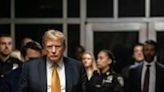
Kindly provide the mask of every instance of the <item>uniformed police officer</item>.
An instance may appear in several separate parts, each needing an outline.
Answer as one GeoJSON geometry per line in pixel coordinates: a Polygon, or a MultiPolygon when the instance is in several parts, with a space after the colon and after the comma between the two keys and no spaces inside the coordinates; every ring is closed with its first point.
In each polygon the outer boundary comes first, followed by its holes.
{"type": "Polygon", "coordinates": [[[0,35],[0,76],[3,77],[5,73],[6,73],[17,68],[23,64],[17,59],[10,56],[13,48],[12,41],[12,37],[9,35],[0,35]]]}
{"type": "MultiPolygon", "coordinates": [[[[10,56],[13,48],[12,41],[12,37],[9,35],[5,35],[1,34],[0,37],[0,92],[12,92],[10,91],[7,81],[9,81],[5,79],[5,77],[7,74],[8,73],[13,70],[14,70],[23,64],[17,59],[10,56]]],[[[10,75],[9,77],[11,77],[10,75]]],[[[15,82],[14,84],[16,84],[15,82]]]]}
{"type": "Polygon", "coordinates": [[[112,70],[112,66],[114,58],[112,53],[108,50],[104,50],[106,49],[102,50],[98,53],[97,62],[97,67],[99,68],[100,72],[96,71],[95,71],[88,84],[88,92],[123,92],[123,78],[112,70]]]}

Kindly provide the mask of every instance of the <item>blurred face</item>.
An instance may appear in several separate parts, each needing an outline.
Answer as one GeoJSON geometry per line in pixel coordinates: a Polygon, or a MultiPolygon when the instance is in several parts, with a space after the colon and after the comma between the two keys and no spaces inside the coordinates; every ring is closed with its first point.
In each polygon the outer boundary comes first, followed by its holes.
{"type": "Polygon", "coordinates": [[[101,51],[101,52],[98,53],[97,63],[97,67],[100,69],[104,69],[108,67],[109,67],[109,66],[112,62],[112,60],[108,57],[107,53],[101,51]]]}
{"type": "Polygon", "coordinates": [[[82,63],[83,63],[85,67],[92,67],[93,60],[91,55],[86,53],[82,55],[82,63]]]}
{"type": "Polygon", "coordinates": [[[76,59],[80,60],[81,62],[82,56],[82,55],[84,51],[83,49],[79,47],[79,48],[76,49],[75,54],[76,59]]]}
{"type": "Polygon", "coordinates": [[[153,61],[156,54],[156,51],[154,46],[149,44],[145,44],[144,47],[143,51],[145,59],[147,62],[152,62],[153,61]]]}
{"type": "Polygon", "coordinates": [[[49,60],[53,62],[59,62],[60,60],[63,56],[65,48],[62,40],[56,37],[52,37],[54,38],[47,38],[45,42],[45,47],[44,48],[46,52],[46,54],[49,60]]]}
{"type": "Polygon", "coordinates": [[[135,48],[134,46],[133,53],[133,58],[138,62],[140,62],[144,60],[143,50],[143,46],[136,46],[135,48]]]}
{"type": "Polygon", "coordinates": [[[11,54],[12,50],[12,38],[10,37],[0,37],[0,54],[4,56],[7,56],[11,54]]]}
{"type": "Polygon", "coordinates": [[[30,48],[28,48],[26,53],[25,60],[28,60],[39,57],[41,56],[41,52],[38,51],[30,48]]]}

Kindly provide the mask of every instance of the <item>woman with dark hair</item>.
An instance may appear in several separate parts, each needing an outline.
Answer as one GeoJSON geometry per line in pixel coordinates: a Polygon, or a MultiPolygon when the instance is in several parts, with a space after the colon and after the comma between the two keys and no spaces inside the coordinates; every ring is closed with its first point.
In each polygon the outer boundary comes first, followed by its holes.
{"type": "Polygon", "coordinates": [[[123,78],[119,75],[113,71],[112,66],[113,68],[114,58],[114,57],[112,53],[111,52],[111,51],[105,49],[103,50],[102,50],[98,53],[97,58],[97,67],[99,68],[100,72],[99,74],[97,71],[95,71],[88,84],[88,91],[91,92],[122,92],[123,90],[123,78]]]}

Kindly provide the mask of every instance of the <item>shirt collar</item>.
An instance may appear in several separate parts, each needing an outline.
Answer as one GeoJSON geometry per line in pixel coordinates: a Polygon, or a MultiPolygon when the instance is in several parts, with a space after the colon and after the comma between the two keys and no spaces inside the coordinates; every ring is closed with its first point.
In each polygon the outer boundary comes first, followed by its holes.
{"type": "Polygon", "coordinates": [[[153,61],[149,63],[145,61],[144,62],[145,67],[147,65],[149,65],[154,66],[155,64],[155,60],[153,60],[153,61]]]}
{"type": "Polygon", "coordinates": [[[143,63],[143,61],[137,62],[137,60],[134,64],[134,65],[138,65],[143,63]]]}

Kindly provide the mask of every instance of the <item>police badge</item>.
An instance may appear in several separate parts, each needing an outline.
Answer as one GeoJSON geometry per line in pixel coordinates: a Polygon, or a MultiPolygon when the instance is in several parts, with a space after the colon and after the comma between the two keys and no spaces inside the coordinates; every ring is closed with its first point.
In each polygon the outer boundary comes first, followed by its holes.
{"type": "Polygon", "coordinates": [[[17,68],[18,68],[18,64],[15,64],[14,62],[12,69],[13,70],[17,68]]]}
{"type": "Polygon", "coordinates": [[[124,81],[122,77],[120,76],[118,77],[117,78],[117,79],[120,85],[123,86],[124,86],[124,81]]]}
{"type": "Polygon", "coordinates": [[[113,77],[114,76],[110,75],[106,78],[108,79],[104,79],[103,82],[104,83],[112,83],[113,77]]]}

